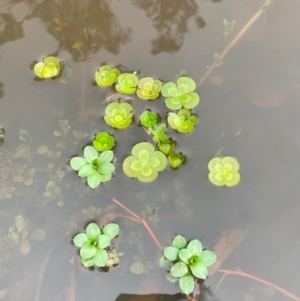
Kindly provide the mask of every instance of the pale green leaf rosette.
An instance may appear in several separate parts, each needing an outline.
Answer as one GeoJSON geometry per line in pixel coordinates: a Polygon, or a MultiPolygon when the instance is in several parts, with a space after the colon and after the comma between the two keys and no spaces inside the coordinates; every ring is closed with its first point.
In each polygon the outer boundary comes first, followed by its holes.
{"type": "Polygon", "coordinates": [[[84,150],[84,158],[79,157],[75,157],[70,160],[70,164],[72,168],[78,172],[78,176],[83,178],[87,178],[87,183],[93,190],[97,187],[103,182],[108,182],[112,178],[112,174],[115,170],[115,166],[110,162],[113,158],[113,152],[109,150],[103,151],[99,156],[97,151],[94,147],[90,146],[86,146],[84,150]]]}
{"type": "Polygon", "coordinates": [[[238,184],[240,180],[239,165],[238,161],[235,158],[227,156],[228,157],[220,158],[214,158],[209,162],[208,167],[210,171],[209,175],[209,179],[214,185],[219,186],[230,186],[228,187],[234,186],[238,184]]]}
{"type": "MultiPolygon", "coordinates": [[[[99,267],[111,266],[109,263],[109,256],[106,250],[111,244],[111,240],[116,237],[119,232],[119,225],[112,223],[108,224],[101,230],[96,223],[90,223],[87,227],[85,233],[80,233],[76,235],[73,239],[75,245],[80,248],[80,256],[82,260],[82,264],[86,267],[91,267],[95,265],[99,267]]],[[[115,258],[114,263],[115,264],[119,263],[119,258],[115,258]]],[[[113,257],[117,257],[117,253],[116,255],[113,257]]],[[[112,253],[109,254],[112,255],[112,253]]]]}
{"type": "Polygon", "coordinates": [[[133,109],[131,105],[127,103],[123,103],[113,102],[106,107],[104,119],[107,124],[115,128],[119,129],[123,129],[129,126],[132,122],[133,113],[133,109]]]}
{"type": "Polygon", "coordinates": [[[135,145],[132,150],[132,155],[126,158],[123,163],[123,170],[126,175],[130,177],[135,178],[142,182],[150,182],[154,181],[157,177],[159,172],[163,171],[167,165],[167,160],[164,154],[159,151],[155,151],[153,145],[146,142],[142,142],[135,145]]]}
{"type": "Polygon", "coordinates": [[[177,87],[174,82],[169,82],[165,83],[162,87],[162,95],[166,97],[165,103],[167,107],[173,110],[178,110],[183,107],[187,109],[191,109],[197,106],[200,100],[198,93],[194,92],[196,85],[194,81],[191,78],[184,76],[178,78],[177,83],[177,87]]]}
{"type": "Polygon", "coordinates": [[[105,87],[110,86],[117,81],[118,78],[120,74],[120,71],[116,68],[112,68],[108,65],[103,65],[95,74],[95,80],[98,86],[105,87]]]}
{"type": "Polygon", "coordinates": [[[136,75],[135,74],[127,73],[123,73],[118,77],[118,81],[115,88],[118,92],[126,94],[131,94],[135,92],[138,84],[138,79],[136,75]]]}
{"type": "Polygon", "coordinates": [[[152,100],[157,98],[158,97],[162,87],[162,84],[160,80],[154,79],[150,77],[145,77],[140,80],[138,86],[137,94],[139,98],[147,100],[152,100]]]}
{"type": "Polygon", "coordinates": [[[35,64],[34,69],[35,74],[40,78],[50,78],[58,76],[60,72],[60,68],[61,69],[59,60],[55,57],[51,56],[47,56],[49,57],[44,58],[42,62],[37,62],[39,63],[35,64]]]}

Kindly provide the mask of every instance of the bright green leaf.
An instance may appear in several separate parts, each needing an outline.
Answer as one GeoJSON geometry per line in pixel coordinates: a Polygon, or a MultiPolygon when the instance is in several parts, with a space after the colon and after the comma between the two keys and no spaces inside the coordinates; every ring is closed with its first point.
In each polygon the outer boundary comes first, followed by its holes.
{"type": "Polygon", "coordinates": [[[102,182],[102,178],[103,176],[98,172],[94,170],[92,174],[87,177],[87,182],[90,188],[94,189],[98,187],[101,183],[102,182]]]}
{"type": "Polygon", "coordinates": [[[209,267],[211,266],[216,262],[217,258],[216,254],[213,252],[209,250],[206,250],[202,251],[200,258],[201,262],[207,267],[209,267]]]}
{"type": "Polygon", "coordinates": [[[106,250],[101,249],[101,250],[98,249],[93,259],[94,260],[94,264],[99,267],[105,267],[108,261],[108,255],[106,251],[106,250]]]}
{"type": "Polygon", "coordinates": [[[91,239],[95,239],[99,236],[101,232],[99,226],[95,223],[91,223],[87,226],[86,231],[86,233],[87,237],[91,239]]]}
{"type": "Polygon", "coordinates": [[[106,225],[103,229],[103,233],[110,237],[112,239],[116,237],[118,235],[119,231],[119,225],[118,225],[114,223],[110,223],[106,225]]]}
{"type": "Polygon", "coordinates": [[[83,166],[87,164],[87,162],[85,158],[79,157],[74,157],[70,160],[70,164],[73,169],[77,171],[83,167],[83,166]]]}
{"type": "Polygon", "coordinates": [[[94,264],[94,257],[86,259],[82,259],[82,264],[87,268],[92,267],[94,264]]]}
{"type": "Polygon", "coordinates": [[[80,255],[82,259],[87,259],[91,258],[96,254],[97,250],[98,249],[94,246],[89,245],[89,243],[87,243],[83,245],[80,250],[80,255]]]}
{"type": "Polygon", "coordinates": [[[180,278],[179,283],[180,288],[184,294],[185,293],[187,295],[191,294],[194,290],[194,278],[192,276],[188,275],[186,276],[182,276],[184,277],[180,278]]]}
{"type": "Polygon", "coordinates": [[[192,255],[196,255],[200,257],[201,255],[202,249],[202,245],[200,241],[196,239],[195,239],[191,241],[190,241],[187,247],[187,248],[191,253],[192,255]]]}
{"type": "Polygon", "coordinates": [[[188,268],[186,264],[182,262],[178,262],[176,263],[171,267],[170,274],[173,276],[178,278],[182,277],[187,274],[188,270],[188,268]]]}
{"type": "Polygon", "coordinates": [[[179,252],[179,257],[184,263],[189,264],[189,260],[192,255],[192,253],[187,249],[181,249],[179,252]]]}
{"type": "Polygon", "coordinates": [[[86,234],[84,233],[80,233],[78,234],[73,238],[73,242],[76,246],[80,248],[87,242],[88,238],[86,234]]]}
{"type": "Polygon", "coordinates": [[[177,260],[179,250],[176,248],[171,246],[164,248],[164,255],[168,260],[173,261],[177,260]]]}
{"type": "Polygon", "coordinates": [[[98,239],[98,241],[97,248],[100,249],[104,249],[109,246],[111,242],[111,238],[107,235],[106,234],[102,234],[100,235],[99,235],[97,239],[98,239]]]}
{"type": "Polygon", "coordinates": [[[206,265],[200,262],[198,262],[190,266],[190,268],[194,276],[200,279],[206,279],[208,275],[208,271],[206,265]]]}
{"type": "Polygon", "coordinates": [[[93,160],[97,158],[98,158],[98,154],[96,149],[94,147],[90,146],[86,146],[84,150],[84,157],[87,161],[88,163],[92,164],[93,160]]]}
{"type": "Polygon", "coordinates": [[[178,235],[173,239],[172,244],[172,246],[180,250],[181,249],[185,247],[186,247],[187,243],[186,239],[180,235],[178,235]]]}

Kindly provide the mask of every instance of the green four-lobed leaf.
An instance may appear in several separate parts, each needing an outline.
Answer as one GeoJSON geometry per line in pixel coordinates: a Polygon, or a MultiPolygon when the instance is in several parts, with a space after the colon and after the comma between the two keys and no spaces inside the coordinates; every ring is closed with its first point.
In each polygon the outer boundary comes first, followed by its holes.
{"type": "Polygon", "coordinates": [[[120,74],[120,71],[116,68],[111,68],[111,67],[107,65],[103,65],[95,74],[95,80],[98,86],[105,87],[110,86],[117,81],[118,78],[120,74]]]}
{"type": "Polygon", "coordinates": [[[159,172],[163,171],[167,165],[167,160],[164,154],[159,151],[155,151],[154,146],[147,142],[142,142],[135,145],[132,149],[132,156],[128,156],[123,163],[123,170],[125,174],[129,177],[136,178],[142,182],[150,182],[154,181],[157,177],[159,172]]]}
{"type": "Polygon", "coordinates": [[[123,73],[118,77],[118,81],[115,88],[118,92],[126,94],[131,94],[135,92],[139,81],[137,76],[135,74],[127,73],[123,73]]]}
{"type": "Polygon", "coordinates": [[[195,83],[190,77],[182,76],[177,79],[177,86],[174,82],[169,82],[165,83],[162,87],[162,95],[166,97],[165,103],[167,107],[173,110],[178,110],[183,107],[187,109],[191,109],[197,106],[200,100],[199,94],[193,91],[197,88],[195,83]]]}
{"type": "Polygon", "coordinates": [[[104,119],[107,124],[115,128],[119,129],[123,129],[129,126],[132,122],[133,113],[133,109],[131,105],[128,103],[123,103],[113,102],[106,107],[104,119]]]}
{"type": "Polygon", "coordinates": [[[209,173],[209,179],[214,185],[219,186],[230,186],[228,187],[234,186],[238,184],[240,180],[239,165],[238,161],[234,158],[229,156],[227,156],[223,158],[216,157],[209,161],[208,167],[210,172],[209,173]]]}
{"type": "Polygon", "coordinates": [[[138,97],[139,97],[142,99],[148,100],[152,100],[158,97],[162,87],[162,84],[160,80],[154,79],[150,77],[143,77],[139,82],[137,92],[138,97]]]}

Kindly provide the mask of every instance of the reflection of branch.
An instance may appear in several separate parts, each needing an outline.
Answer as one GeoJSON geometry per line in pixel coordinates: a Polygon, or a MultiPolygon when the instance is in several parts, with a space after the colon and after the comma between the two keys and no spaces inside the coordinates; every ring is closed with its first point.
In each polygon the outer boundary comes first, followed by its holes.
{"type": "Polygon", "coordinates": [[[133,215],[135,219],[136,219],[140,222],[141,222],[148,232],[154,241],[158,248],[162,251],[163,248],[162,247],[160,243],[157,238],[148,224],[145,220],[145,219],[140,217],[133,212],[120,202],[114,198],[113,197],[112,201],[124,209],[132,215],[133,215]]]}
{"type": "Polygon", "coordinates": [[[60,238],[48,252],[44,258],[40,268],[39,270],[37,282],[36,287],[35,297],[35,301],[39,301],[40,299],[40,294],[43,280],[45,272],[47,266],[52,253],[54,249],[58,244],[59,242],[65,238],[65,236],[61,238],[60,238]]]}
{"type": "Polygon", "coordinates": [[[217,290],[224,278],[228,275],[233,274],[231,275],[236,275],[244,277],[251,279],[268,286],[280,292],[284,295],[291,298],[292,299],[298,301],[300,301],[300,298],[296,296],[284,289],[274,284],[263,279],[244,272],[239,269],[238,269],[235,271],[231,270],[219,269],[218,272],[224,273],[224,274],[218,284],[216,290],[217,290]]]}
{"type": "MultiPolygon", "coordinates": [[[[231,49],[238,41],[251,26],[265,10],[266,7],[270,5],[273,0],[267,0],[265,3],[258,11],[247,23],[227,46],[220,55],[219,58],[221,62],[227,54],[231,49]]],[[[214,62],[208,69],[207,71],[198,83],[198,86],[202,85],[207,78],[217,65],[217,62],[214,62]]]]}

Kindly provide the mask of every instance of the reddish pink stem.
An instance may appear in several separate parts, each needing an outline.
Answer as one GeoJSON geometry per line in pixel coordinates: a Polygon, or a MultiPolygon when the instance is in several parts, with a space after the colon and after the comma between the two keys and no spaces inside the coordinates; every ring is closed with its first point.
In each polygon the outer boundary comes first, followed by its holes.
{"type": "Polygon", "coordinates": [[[263,279],[244,272],[240,270],[236,270],[236,271],[231,270],[219,269],[218,272],[224,273],[224,274],[219,283],[216,290],[217,290],[222,281],[225,277],[225,276],[230,274],[245,277],[256,281],[271,287],[280,292],[284,295],[291,298],[292,299],[298,301],[300,301],[300,298],[291,293],[284,289],[274,284],[263,279]]]}

